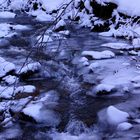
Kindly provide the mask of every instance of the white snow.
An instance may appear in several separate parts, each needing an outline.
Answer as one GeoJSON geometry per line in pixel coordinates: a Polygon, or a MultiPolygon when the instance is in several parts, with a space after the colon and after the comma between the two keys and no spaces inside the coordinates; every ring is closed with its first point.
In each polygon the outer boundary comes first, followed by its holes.
{"type": "Polygon", "coordinates": [[[93,71],[95,71],[93,70],[100,67],[100,66],[98,62],[93,62],[95,63],[91,63],[88,67],[90,69],[93,71]]]}
{"type": "Polygon", "coordinates": [[[44,22],[45,21],[52,21],[55,19],[49,14],[48,14],[45,12],[41,10],[37,10],[35,11],[31,11],[29,14],[36,17],[36,20],[44,22]]]}
{"type": "Polygon", "coordinates": [[[140,49],[140,38],[135,38],[134,40],[133,38],[132,44],[133,46],[137,46],[137,49],[139,47],[140,49]]]}
{"type": "Polygon", "coordinates": [[[29,30],[30,28],[28,26],[24,25],[16,24],[18,25],[13,25],[13,29],[18,30],[29,30]]]}
{"type": "Polygon", "coordinates": [[[0,86],[0,98],[10,99],[11,98],[15,96],[16,94],[21,93],[33,93],[36,89],[36,87],[31,85],[26,85],[26,86],[12,87],[14,86],[9,87],[11,86],[7,87],[9,86],[0,86]]]}
{"type": "Polygon", "coordinates": [[[131,82],[136,83],[140,83],[140,76],[137,76],[133,78],[132,77],[131,82]]]}
{"type": "Polygon", "coordinates": [[[122,122],[124,123],[120,123],[117,127],[117,129],[121,131],[125,131],[131,129],[133,127],[132,124],[131,124],[127,122],[122,122]]]}
{"type": "Polygon", "coordinates": [[[45,1],[47,0],[42,0],[43,6],[48,12],[52,12],[51,11],[59,9],[62,5],[67,3],[71,0],[49,0],[45,1]]]}
{"type": "Polygon", "coordinates": [[[124,50],[129,49],[135,48],[134,47],[134,46],[124,43],[119,43],[121,42],[117,43],[109,43],[103,44],[100,46],[107,47],[115,49],[126,49],[124,50]]]}
{"type": "Polygon", "coordinates": [[[70,133],[65,133],[61,132],[63,133],[55,133],[50,135],[52,135],[52,139],[55,140],[99,140],[99,137],[94,134],[81,134],[77,136],[69,134],[70,133]]]}
{"type": "Polygon", "coordinates": [[[61,19],[62,20],[58,21],[59,22],[55,25],[54,30],[56,30],[60,28],[61,27],[65,27],[66,25],[65,21],[61,19]]]}
{"type": "Polygon", "coordinates": [[[13,94],[14,96],[14,88],[12,87],[4,87],[0,86],[0,98],[10,99],[12,96],[13,94]]]}
{"type": "Polygon", "coordinates": [[[3,77],[4,76],[9,72],[13,70],[15,70],[15,65],[14,64],[7,61],[1,57],[0,58],[0,77],[3,77]]]}
{"type": "Polygon", "coordinates": [[[46,108],[43,108],[44,105],[41,103],[37,103],[35,104],[30,104],[25,108],[23,109],[23,113],[32,117],[39,123],[47,124],[45,125],[48,126],[55,126],[59,124],[60,123],[60,119],[58,115],[52,110],[47,109],[47,105],[46,108]]]}
{"type": "Polygon", "coordinates": [[[100,84],[96,86],[94,90],[95,93],[106,91],[104,92],[110,92],[114,90],[115,88],[115,86],[114,85],[100,84]]]}
{"type": "Polygon", "coordinates": [[[107,115],[107,117],[108,123],[113,125],[117,125],[123,122],[127,121],[127,120],[129,116],[130,115],[126,112],[120,110],[113,106],[109,106],[106,111],[107,115]]]}
{"type": "Polygon", "coordinates": [[[24,74],[30,71],[34,72],[40,70],[41,66],[42,65],[38,62],[33,62],[35,63],[30,63],[25,65],[25,66],[16,72],[19,74],[24,74]]]}
{"type": "Polygon", "coordinates": [[[115,57],[115,55],[112,51],[106,50],[101,52],[95,51],[83,51],[82,54],[84,56],[90,56],[94,59],[104,59],[111,58],[115,57]]]}
{"type": "Polygon", "coordinates": [[[14,92],[15,94],[20,93],[31,93],[35,92],[36,88],[36,87],[31,85],[27,85],[25,86],[20,86],[16,88],[14,92]]]}
{"type": "Polygon", "coordinates": [[[16,14],[12,13],[13,12],[4,11],[2,12],[0,12],[0,18],[15,18],[16,14]]]}
{"type": "Polygon", "coordinates": [[[9,75],[5,77],[1,80],[4,80],[7,84],[11,85],[15,83],[17,80],[18,82],[18,78],[15,76],[9,75]]]}
{"type": "Polygon", "coordinates": [[[79,60],[79,62],[83,64],[84,66],[88,66],[89,64],[88,59],[85,57],[81,57],[79,60]]]}

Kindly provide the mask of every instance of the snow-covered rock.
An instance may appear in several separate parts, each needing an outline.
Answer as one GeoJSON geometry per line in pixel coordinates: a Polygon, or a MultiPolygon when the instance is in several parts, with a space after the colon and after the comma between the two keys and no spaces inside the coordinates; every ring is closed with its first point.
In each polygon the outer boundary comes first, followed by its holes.
{"type": "Polygon", "coordinates": [[[18,81],[18,78],[15,76],[9,75],[5,77],[1,80],[5,81],[5,83],[8,83],[6,84],[11,85],[18,81]]]}
{"type": "Polygon", "coordinates": [[[42,65],[38,62],[33,62],[35,63],[31,63],[27,64],[19,70],[16,72],[21,75],[26,74],[29,72],[35,72],[40,70],[41,66],[42,65]]]}
{"type": "Polygon", "coordinates": [[[9,99],[11,99],[13,97],[20,99],[18,98],[23,98],[34,95],[36,94],[35,90],[36,92],[36,87],[31,85],[27,85],[25,86],[21,86],[17,87],[11,86],[7,87],[9,86],[0,86],[0,98],[9,99]]]}
{"type": "Polygon", "coordinates": [[[79,62],[83,64],[84,66],[88,66],[89,64],[88,59],[85,57],[81,57],[79,60],[79,62]]]}
{"type": "Polygon", "coordinates": [[[131,129],[133,127],[132,124],[131,124],[127,122],[122,122],[124,123],[120,123],[117,127],[117,130],[124,131],[131,129]]]}
{"type": "Polygon", "coordinates": [[[0,77],[4,77],[7,73],[15,70],[15,65],[12,63],[7,61],[1,57],[0,58],[0,77]]]}
{"type": "Polygon", "coordinates": [[[15,94],[22,93],[32,93],[36,91],[36,87],[31,85],[28,85],[24,86],[20,86],[16,88],[14,92],[15,94]]]}
{"type": "Polygon", "coordinates": [[[99,94],[105,94],[113,92],[115,90],[115,86],[114,85],[100,84],[98,85],[97,85],[93,91],[94,93],[99,94]]]}
{"type": "Polygon", "coordinates": [[[30,28],[28,26],[17,24],[18,25],[14,25],[12,26],[14,30],[29,30],[30,28]]]}
{"type": "Polygon", "coordinates": [[[43,104],[39,103],[35,103],[37,104],[30,104],[25,108],[23,109],[23,113],[28,116],[32,117],[36,122],[45,124],[47,126],[57,126],[60,122],[60,118],[58,114],[52,110],[48,110],[46,106],[46,109],[43,109],[43,104]]]}
{"type": "Polygon", "coordinates": [[[108,123],[113,125],[117,125],[121,123],[126,122],[129,116],[130,115],[126,112],[120,110],[113,106],[109,106],[106,111],[107,115],[107,119],[108,123]]]}
{"type": "Polygon", "coordinates": [[[14,88],[12,87],[4,87],[0,86],[0,98],[8,99],[12,98],[13,95],[14,97],[14,88]]]}
{"type": "Polygon", "coordinates": [[[96,0],[99,4],[103,4],[104,2],[109,3],[109,2],[114,3],[118,5],[117,10],[117,11],[126,15],[133,16],[140,16],[140,11],[139,7],[140,1],[138,0],[114,0],[116,1],[112,0],[96,0]]]}
{"type": "Polygon", "coordinates": [[[82,54],[84,56],[90,56],[94,59],[104,59],[111,58],[115,57],[115,55],[112,51],[106,50],[101,52],[95,51],[83,51],[82,54]]]}

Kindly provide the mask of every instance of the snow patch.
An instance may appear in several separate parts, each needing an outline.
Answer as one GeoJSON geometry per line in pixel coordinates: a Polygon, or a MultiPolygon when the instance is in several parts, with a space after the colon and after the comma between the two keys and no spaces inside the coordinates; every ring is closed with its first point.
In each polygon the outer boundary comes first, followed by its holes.
{"type": "Polygon", "coordinates": [[[111,58],[115,57],[115,55],[112,51],[106,50],[101,52],[95,51],[83,51],[82,54],[84,56],[90,56],[94,59],[104,59],[111,58]]]}
{"type": "Polygon", "coordinates": [[[106,111],[107,115],[107,119],[109,124],[111,124],[116,125],[121,123],[127,121],[127,120],[129,116],[130,115],[126,112],[120,110],[113,106],[109,106],[106,111]]]}

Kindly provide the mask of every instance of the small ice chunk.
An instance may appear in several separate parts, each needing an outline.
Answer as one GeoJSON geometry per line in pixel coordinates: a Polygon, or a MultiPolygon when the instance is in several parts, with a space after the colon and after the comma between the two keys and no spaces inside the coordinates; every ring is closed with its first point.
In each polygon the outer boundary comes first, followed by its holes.
{"type": "Polygon", "coordinates": [[[127,122],[122,122],[124,123],[120,123],[117,127],[117,130],[124,131],[131,129],[133,127],[132,124],[131,124],[127,122]]]}
{"type": "Polygon", "coordinates": [[[123,122],[127,121],[127,120],[129,116],[130,115],[126,112],[120,110],[113,106],[109,106],[106,111],[107,113],[107,117],[108,123],[113,125],[117,125],[123,122]]]}
{"type": "Polygon", "coordinates": [[[112,51],[106,50],[101,52],[95,51],[83,51],[82,54],[84,56],[90,56],[94,59],[104,59],[111,58],[115,57],[115,55],[112,51]]]}

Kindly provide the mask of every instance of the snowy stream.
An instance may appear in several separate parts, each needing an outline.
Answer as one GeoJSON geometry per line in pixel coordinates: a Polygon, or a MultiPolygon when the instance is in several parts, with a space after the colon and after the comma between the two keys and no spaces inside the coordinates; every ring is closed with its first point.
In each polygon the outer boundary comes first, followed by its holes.
{"type": "MultiPolygon", "coordinates": [[[[133,85],[132,80],[135,76],[139,75],[139,57],[134,55],[127,50],[112,49],[101,45],[107,43],[125,43],[129,44],[129,42],[119,39],[107,37],[102,37],[95,33],[91,32],[87,29],[82,29],[76,25],[69,25],[70,35],[63,39],[56,40],[47,44],[48,47],[40,48],[39,52],[33,52],[29,59],[39,61],[42,66],[41,71],[20,82],[24,84],[34,85],[40,89],[40,96],[42,96],[53,90],[48,100],[44,105],[43,110],[49,109],[48,116],[44,116],[47,114],[42,114],[38,117],[48,117],[49,123],[37,123],[31,118],[24,115],[16,121],[12,127],[7,129],[1,128],[0,139],[10,139],[9,136],[14,137],[11,139],[36,140],[101,140],[114,140],[137,139],[140,135],[138,131],[140,127],[134,122],[134,128],[126,132],[119,132],[112,126],[108,126],[104,120],[100,120],[100,118],[105,118],[105,114],[101,114],[103,110],[111,105],[118,105],[120,108],[130,113],[133,119],[138,119],[140,116],[137,112],[138,104],[134,104],[139,101],[139,92],[138,85],[133,85]],[[113,52],[115,56],[105,59],[92,59],[91,55],[85,55],[83,51],[104,51],[107,50],[113,52]],[[57,61],[51,60],[51,57],[56,59],[57,61]],[[49,56],[53,51],[54,56],[49,56]],[[49,103],[49,99],[51,100],[49,105],[47,102],[49,103]],[[53,113],[49,111],[53,109],[53,113]],[[53,93],[57,91],[57,94],[53,93]]],[[[40,23],[25,15],[21,15],[13,19],[1,19],[0,23],[5,23],[25,25],[30,29],[28,30],[16,30],[17,34],[11,37],[6,37],[3,41],[4,45],[0,46],[0,56],[10,62],[14,63],[17,67],[21,67],[31,50],[31,43],[32,45],[35,39],[30,37],[39,29],[49,23],[40,23]]]]}

